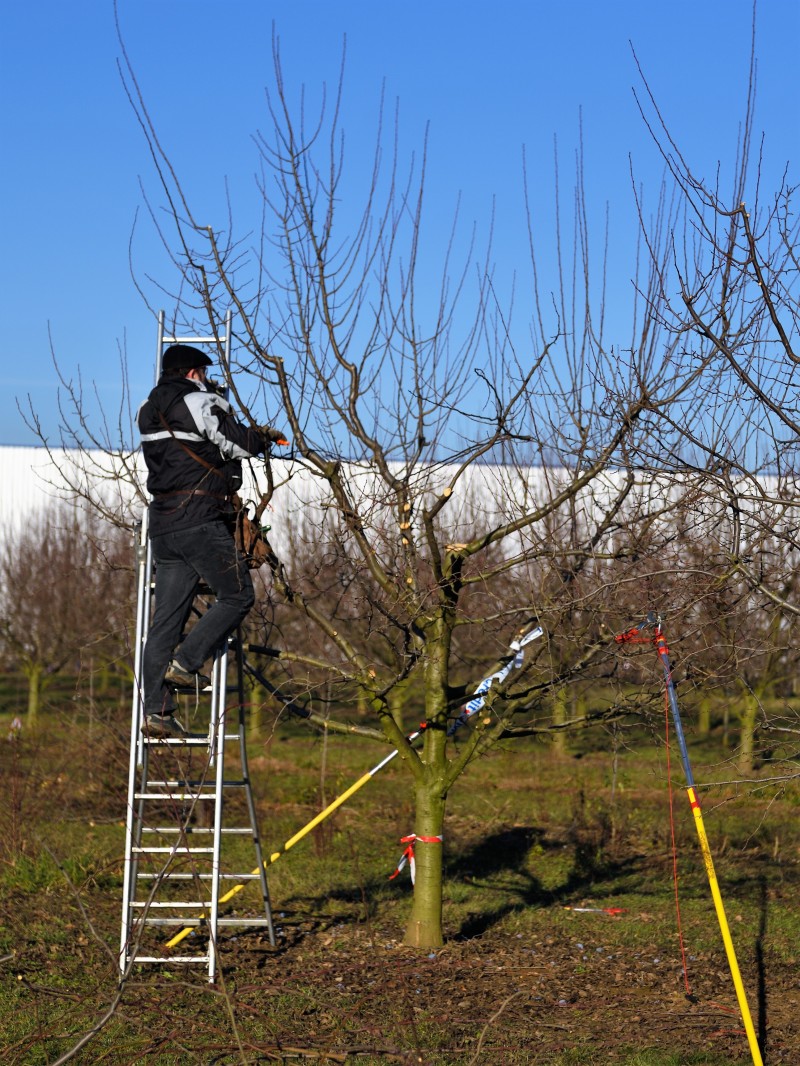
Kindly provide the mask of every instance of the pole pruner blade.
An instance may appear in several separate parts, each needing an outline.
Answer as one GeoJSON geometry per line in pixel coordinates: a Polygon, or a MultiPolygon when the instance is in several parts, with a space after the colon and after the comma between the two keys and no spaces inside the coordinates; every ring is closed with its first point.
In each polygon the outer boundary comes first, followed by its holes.
{"type": "Polygon", "coordinates": [[[644,631],[651,627],[657,631],[660,627],[661,618],[655,611],[650,611],[643,621],[632,627],[622,633],[616,635],[614,639],[617,644],[642,644],[651,643],[655,640],[655,636],[646,635],[644,631]]]}

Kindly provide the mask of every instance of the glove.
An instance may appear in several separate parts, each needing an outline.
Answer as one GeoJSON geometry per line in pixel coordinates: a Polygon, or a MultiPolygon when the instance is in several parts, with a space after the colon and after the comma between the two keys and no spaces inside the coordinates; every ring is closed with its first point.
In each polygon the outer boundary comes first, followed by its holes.
{"type": "Polygon", "coordinates": [[[259,433],[267,442],[282,445],[288,445],[289,442],[282,430],[281,431],[266,425],[257,427],[259,433]]]}

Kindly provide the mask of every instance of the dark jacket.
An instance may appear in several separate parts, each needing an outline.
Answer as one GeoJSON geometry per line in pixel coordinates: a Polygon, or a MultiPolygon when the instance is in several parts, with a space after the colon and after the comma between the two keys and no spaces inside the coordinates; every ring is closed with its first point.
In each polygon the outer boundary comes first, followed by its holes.
{"type": "Polygon", "coordinates": [[[137,420],[141,435],[143,455],[148,469],[147,488],[152,498],[150,506],[150,536],[191,527],[217,519],[222,520],[231,512],[230,496],[236,489],[242,459],[264,453],[265,445],[262,435],[237,421],[227,400],[205,385],[184,377],[162,377],[138,411],[137,420]]]}

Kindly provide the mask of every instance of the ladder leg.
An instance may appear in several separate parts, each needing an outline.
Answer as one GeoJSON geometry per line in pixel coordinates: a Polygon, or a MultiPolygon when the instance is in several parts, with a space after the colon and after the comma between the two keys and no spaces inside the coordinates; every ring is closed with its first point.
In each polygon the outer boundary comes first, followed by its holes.
{"type": "Polygon", "coordinates": [[[224,763],[224,750],[226,721],[227,673],[228,657],[226,648],[215,657],[212,679],[211,732],[212,758],[215,770],[215,791],[213,829],[213,845],[210,912],[209,916],[208,981],[215,981],[218,924],[221,836],[223,811],[224,763]]]}
{"type": "Polygon", "coordinates": [[[133,799],[136,789],[136,742],[133,738],[131,747],[132,779],[129,785],[128,800],[126,812],[126,839],[123,881],[123,897],[119,960],[120,976],[124,976],[127,969],[129,951],[133,933],[133,912],[132,903],[135,893],[137,881],[137,864],[135,849],[140,845],[141,829],[141,803],[137,804],[133,799]]]}
{"type": "MultiPolygon", "coordinates": [[[[121,976],[126,973],[133,928],[133,913],[132,902],[135,898],[138,866],[136,849],[141,844],[142,802],[134,799],[137,789],[137,766],[146,760],[146,752],[142,745],[140,728],[143,710],[142,677],[142,654],[149,623],[151,559],[148,535],[147,511],[145,510],[135,543],[135,551],[137,566],[137,595],[136,628],[134,651],[134,678],[132,702],[128,789],[126,813],[126,838],[123,883],[123,900],[119,963],[121,976]]],[[[142,776],[146,781],[146,766],[142,776]]]]}
{"type": "Polygon", "coordinates": [[[268,884],[262,850],[248,761],[246,739],[246,720],[244,690],[243,651],[241,627],[237,632],[236,656],[238,699],[239,739],[242,774],[244,782],[250,821],[253,833],[253,840],[259,874],[260,886],[270,945],[274,947],[276,943],[268,884]]]}

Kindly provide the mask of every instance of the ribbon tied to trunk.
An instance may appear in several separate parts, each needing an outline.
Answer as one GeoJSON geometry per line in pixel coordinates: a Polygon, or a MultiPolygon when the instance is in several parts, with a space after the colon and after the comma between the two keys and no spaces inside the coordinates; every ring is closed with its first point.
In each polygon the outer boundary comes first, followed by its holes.
{"type": "Polygon", "coordinates": [[[408,863],[409,866],[412,886],[415,882],[415,860],[414,845],[417,841],[427,844],[443,844],[443,836],[421,836],[413,833],[402,838],[400,842],[407,845],[393,874],[391,874],[389,880],[396,878],[408,863]]]}

